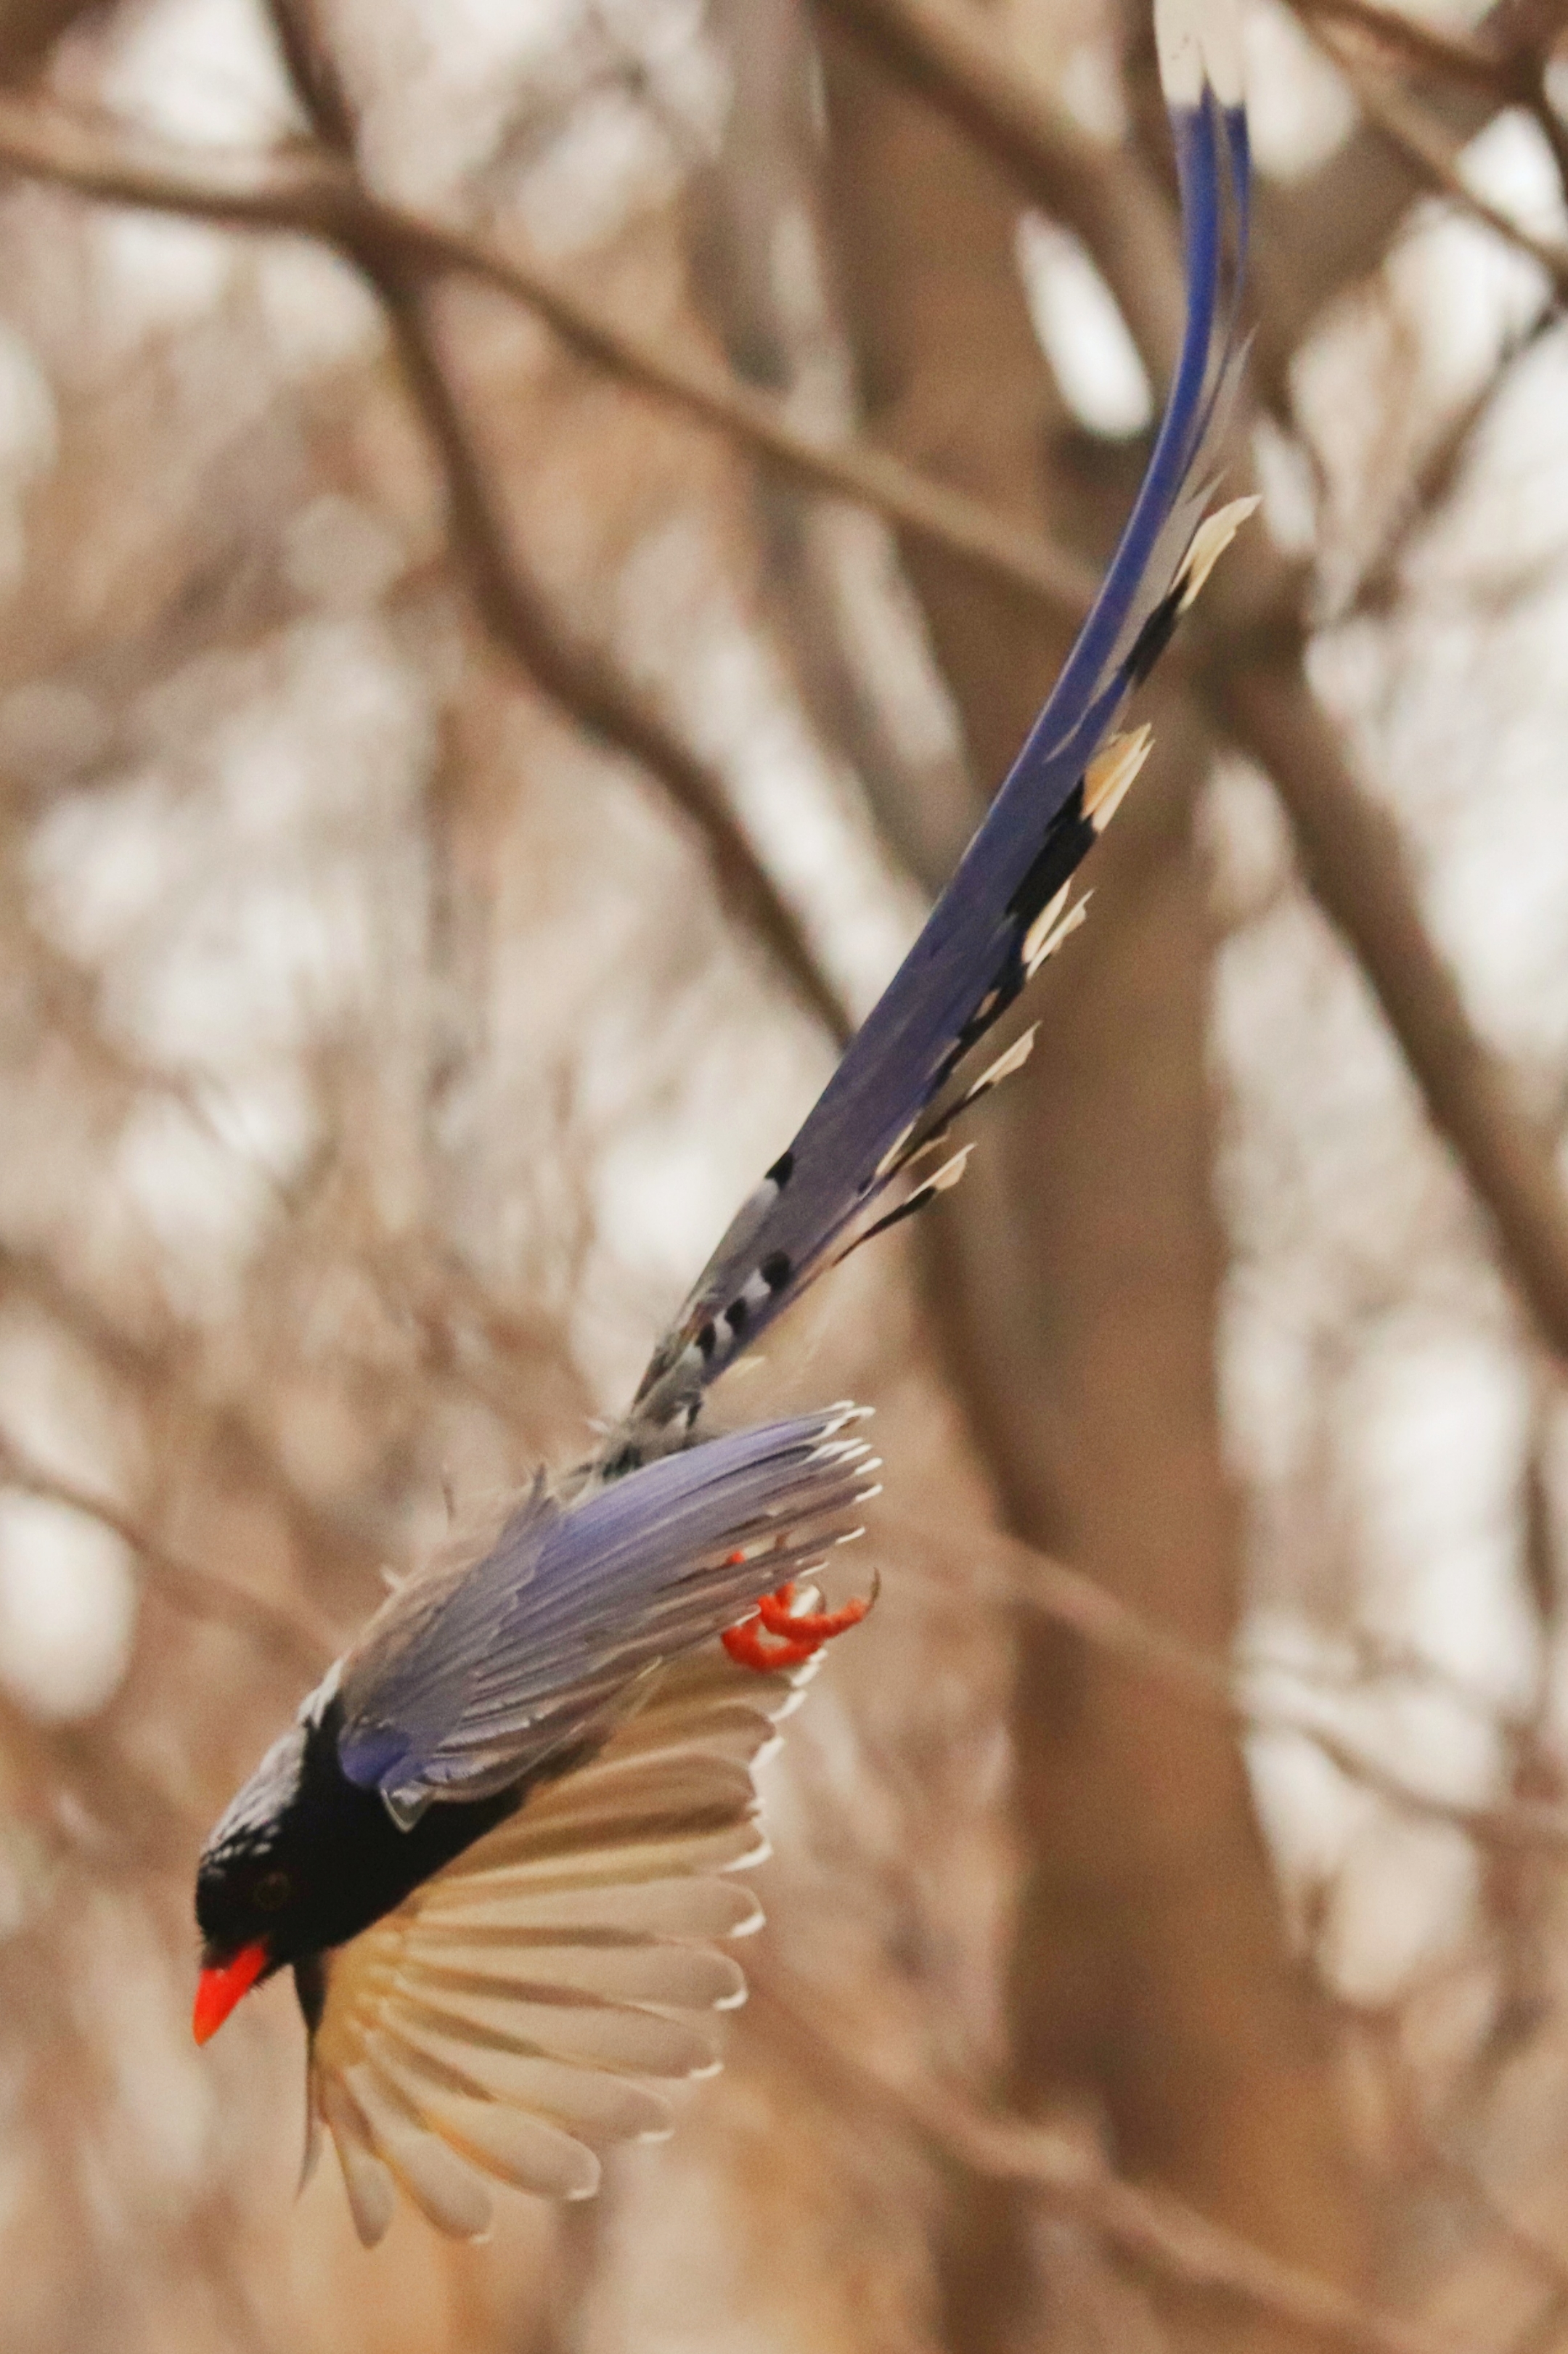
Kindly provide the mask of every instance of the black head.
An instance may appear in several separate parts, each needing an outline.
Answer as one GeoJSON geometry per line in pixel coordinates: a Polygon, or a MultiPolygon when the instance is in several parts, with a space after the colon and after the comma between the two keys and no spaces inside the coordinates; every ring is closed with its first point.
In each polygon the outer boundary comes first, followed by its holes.
{"type": "Polygon", "coordinates": [[[409,1828],[398,1828],[377,1789],[350,1783],[339,1762],[337,1738],[342,1711],[331,1677],[302,1708],[299,1721],[273,1745],[215,1827],[198,1864],[195,1910],[203,1941],[203,1966],[196,2006],[196,2040],[204,2042],[249,1988],[285,1965],[297,1966],[361,1933],[516,1805],[520,1792],[510,1789],[472,1801],[433,1804],[409,1828]]]}
{"type": "Polygon", "coordinates": [[[197,1869],[196,1913],[203,1941],[204,1963],[209,1967],[228,1964],[242,1949],[260,1942],[266,1948],[268,1972],[308,1948],[299,1944],[303,1918],[309,1912],[311,1862],[301,1837],[309,1729],[303,1723],[292,1726],[270,1750],[222,1816],[205,1846],[197,1869]]]}

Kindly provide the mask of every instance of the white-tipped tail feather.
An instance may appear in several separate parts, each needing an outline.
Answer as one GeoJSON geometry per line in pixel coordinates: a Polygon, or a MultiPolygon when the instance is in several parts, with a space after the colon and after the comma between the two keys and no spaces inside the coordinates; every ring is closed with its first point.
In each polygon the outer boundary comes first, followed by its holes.
{"type": "Polygon", "coordinates": [[[1153,739],[1152,726],[1146,723],[1128,734],[1116,736],[1086,766],[1084,786],[1084,813],[1098,834],[1105,831],[1148,758],[1153,739]]]}
{"type": "Polygon", "coordinates": [[[1160,83],[1168,104],[1192,108],[1200,104],[1205,80],[1224,106],[1239,106],[1243,94],[1243,69],[1239,14],[1235,0],[1155,0],[1155,31],[1160,83]]]}
{"type": "Polygon", "coordinates": [[[1190,610],[1219,559],[1242,526],[1261,505],[1261,497],[1255,494],[1234,500],[1206,517],[1193,535],[1181,576],[1180,610],[1190,610]]]}
{"type": "Polygon", "coordinates": [[[742,1970],[714,1941],[747,1935],[762,1918],[755,1895],[725,1876],[765,1855],[753,1776],[816,1664],[767,1676],[734,1666],[716,1644],[671,1668],[590,1764],[535,1792],[520,1809],[329,1961],[325,2005],[309,2058],[311,2115],[333,2136],[359,2239],[373,2246],[391,2224],[399,2189],[444,2233],[476,2238],[491,2227],[493,2181],[552,2198],[582,2199],[598,2189],[601,2150],[618,2142],[662,2137],[671,2112],[657,2085],[713,2072],[718,2063],[717,2013],[745,1999],[742,1970]]]}

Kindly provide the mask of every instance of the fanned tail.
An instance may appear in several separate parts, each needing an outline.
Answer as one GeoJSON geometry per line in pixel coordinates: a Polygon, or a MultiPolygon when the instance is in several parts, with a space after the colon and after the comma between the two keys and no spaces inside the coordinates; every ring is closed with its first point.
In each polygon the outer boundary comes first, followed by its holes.
{"type": "Polygon", "coordinates": [[[1067,907],[1071,877],[1122,801],[1148,753],[1150,731],[1113,732],[1128,695],[1146,678],[1223,549],[1256,502],[1238,500],[1204,517],[1244,352],[1238,323],[1246,241],[1249,168],[1234,0],[1157,0],[1155,30],[1181,191],[1187,314],[1180,361],[1145,478],[1091,612],[1017,760],[912,950],[851,1045],[803,1127],[736,1218],[642,1378],[632,1417],[645,1428],[694,1416],[706,1385],[826,1267],[959,1181],[968,1150],[936,1158],[959,1115],[1025,1060],[1033,1032],[965,1085],[959,1069],[1081,918],[1085,902],[1067,907]]]}

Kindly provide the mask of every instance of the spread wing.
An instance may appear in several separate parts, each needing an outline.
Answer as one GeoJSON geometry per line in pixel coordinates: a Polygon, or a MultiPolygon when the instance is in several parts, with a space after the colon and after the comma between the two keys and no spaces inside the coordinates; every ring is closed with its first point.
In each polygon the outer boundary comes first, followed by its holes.
{"type": "Polygon", "coordinates": [[[745,1999],[741,1969],[715,1943],[756,1929],[762,1915],[753,1894],[726,1875],[765,1855],[752,1774],[811,1669],[764,1675],[737,1668],[715,1644],[668,1669],[588,1765],[532,1792],[522,1808],[355,1940],[326,1957],[326,1996],[308,2062],[313,2143],[324,2124],[337,2148],[356,2230],[367,2246],[386,2233],[400,2188],[442,2232],[475,2237],[490,2227],[493,2179],[554,2198],[586,2198],[599,2186],[601,2150],[620,2141],[662,2137],[672,2120],[661,2086],[718,2066],[718,2012],[745,1999]]]}
{"type": "Polygon", "coordinates": [[[957,1181],[964,1156],[927,1160],[960,1111],[1024,1059],[1026,1040],[966,1087],[954,1075],[1077,919],[1065,907],[1071,876],[1118,806],[1148,750],[1149,730],[1118,738],[1112,733],[1129,694],[1146,676],[1253,501],[1238,501],[1203,520],[1243,353],[1237,321],[1247,224],[1248,154],[1233,0],[1156,0],[1158,47],[1181,188],[1187,315],[1180,362],[1143,483],[1095,604],[1026,744],[916,944],[850,1047],[799,1134],[736,1218],[643,1377],[633,1415],[654,1426],[694,1409],[706,1384],[836,1257],[957,1181]]]}
{"type": "Polygon", "coordinates": [[[759,1596],[821,1562],[827,1550],[858,1532],[855,1510],[873,1492],[870,1447],[852,1431],[863,1410],[844,1405],[716,1438],[610,1480],[564,1504],[537,1486],[483,1558],[454,1573],[412,1581],[391,1596],[345,1658],[338,1687],[340,1765],[352,1783],[380,1790],[396,1819],[407,1826],[433,1799],[473,1799],[553,1766],[598,1740],[635,1697],[638,1680],[746,1616],[759,1596]]]}

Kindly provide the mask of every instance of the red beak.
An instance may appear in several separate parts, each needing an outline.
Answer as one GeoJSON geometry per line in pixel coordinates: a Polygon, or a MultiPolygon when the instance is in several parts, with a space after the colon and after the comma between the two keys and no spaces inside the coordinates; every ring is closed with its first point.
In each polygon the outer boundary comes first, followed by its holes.
{"type": "Polygon", "coordinates": [[[193,2034],[198,2046],[206,2043],[266,1969],[270,1957],[265,1944],[259,1941],[246,1946],[223,1965],[204,1967],[200,1972],[193,2018],[193,2034]]]}

